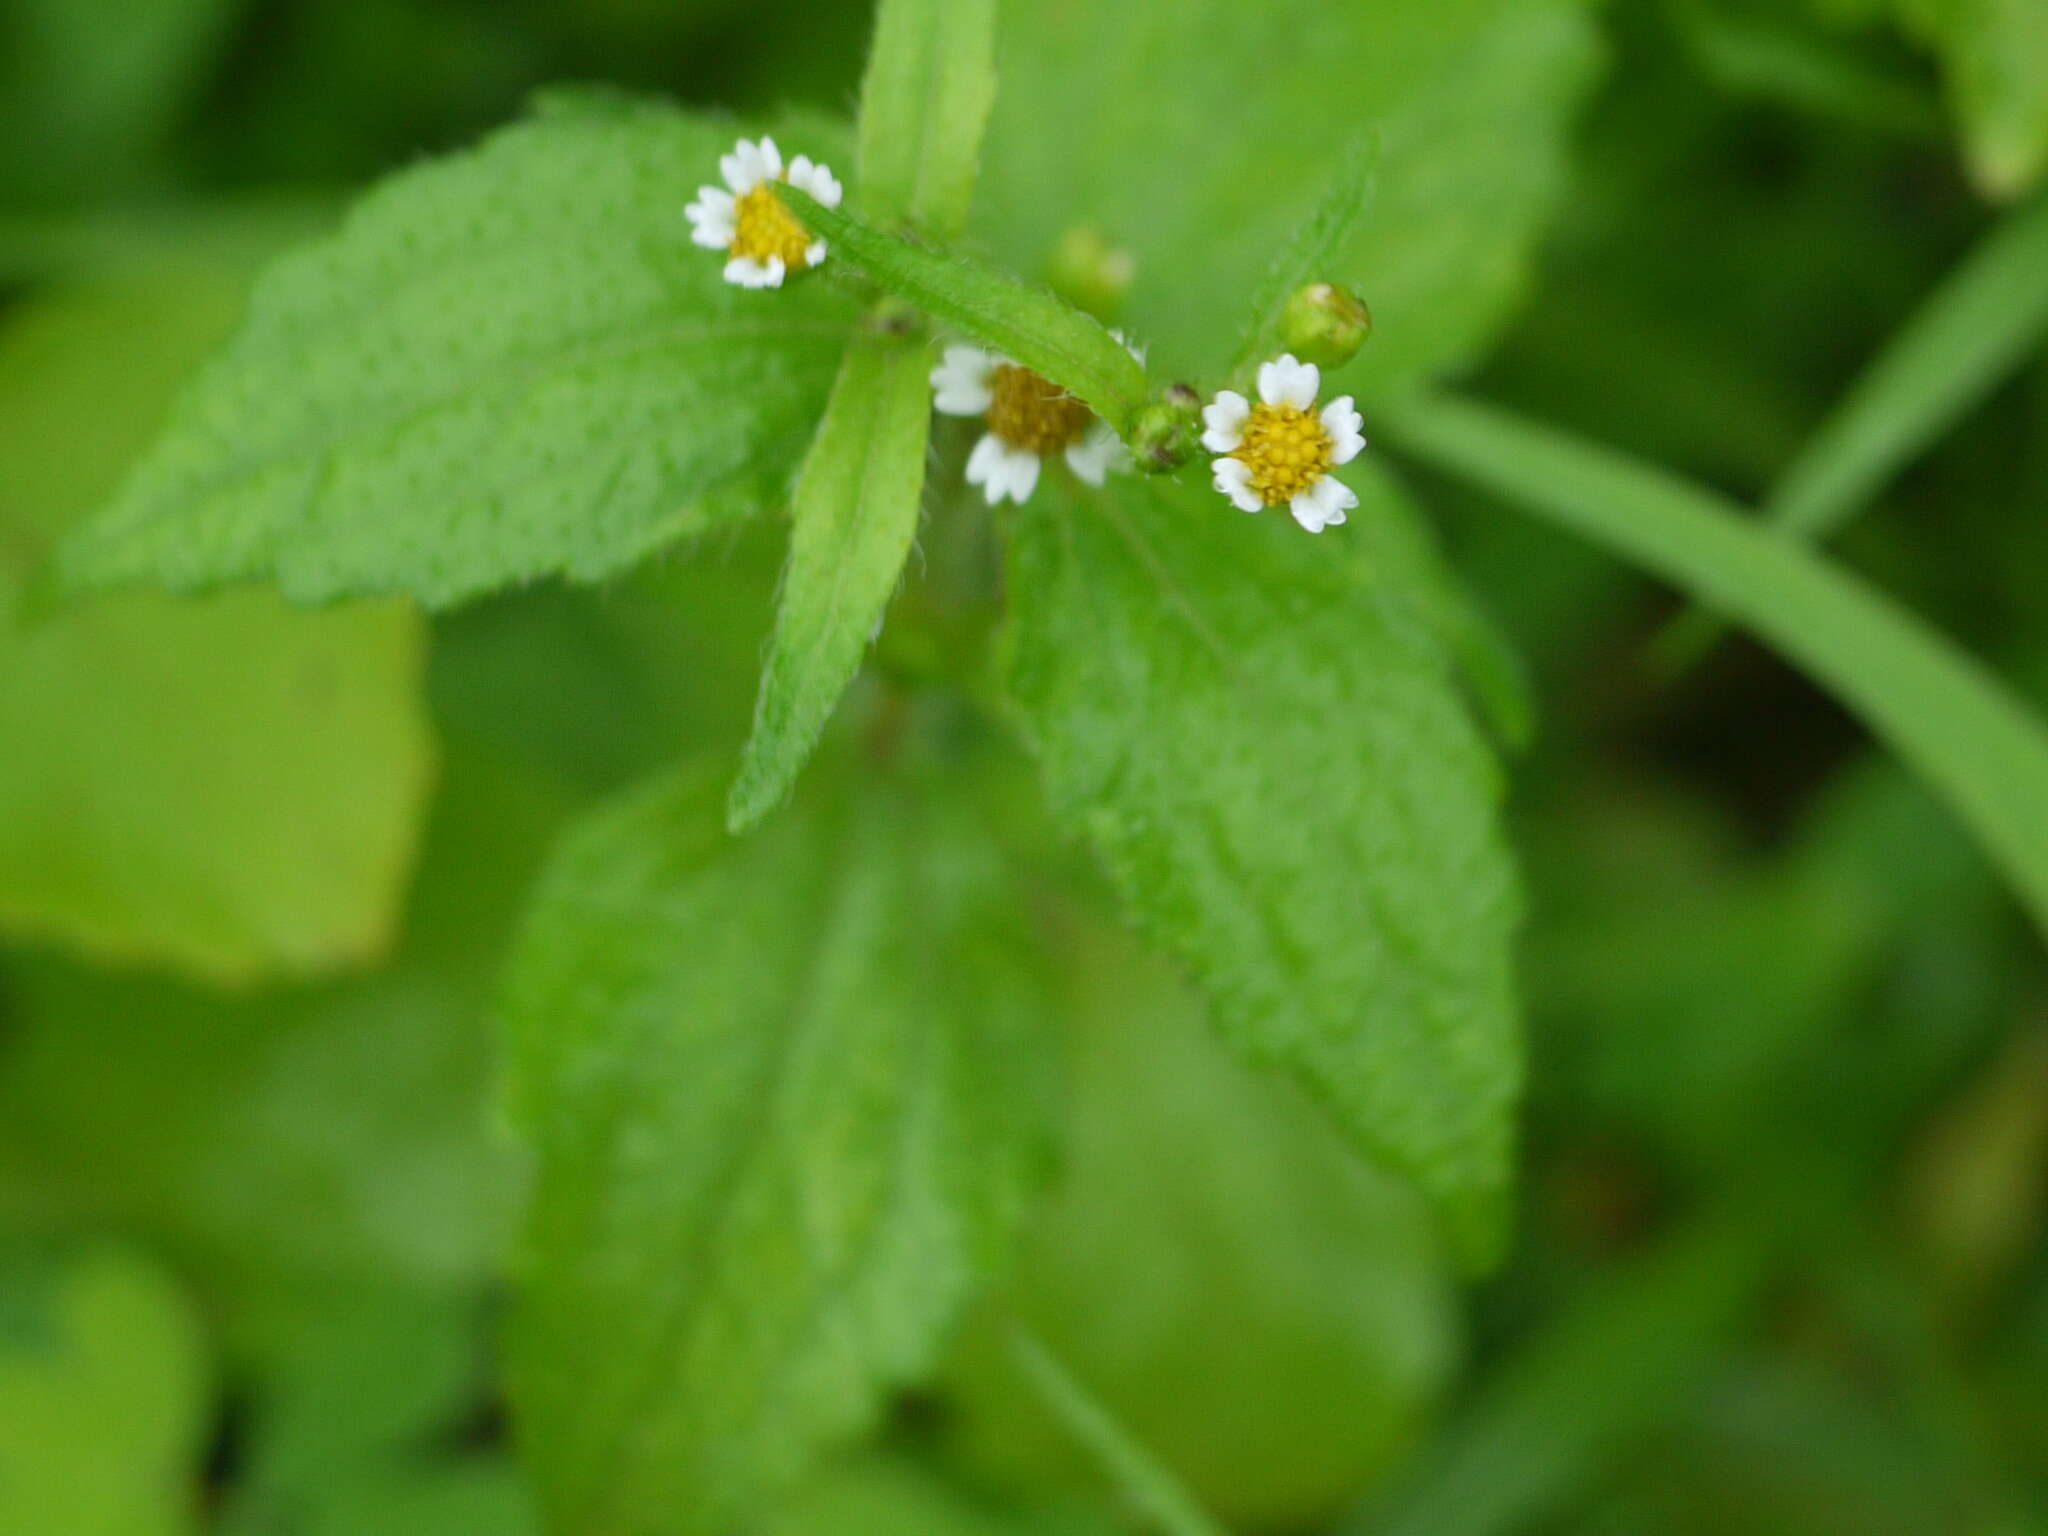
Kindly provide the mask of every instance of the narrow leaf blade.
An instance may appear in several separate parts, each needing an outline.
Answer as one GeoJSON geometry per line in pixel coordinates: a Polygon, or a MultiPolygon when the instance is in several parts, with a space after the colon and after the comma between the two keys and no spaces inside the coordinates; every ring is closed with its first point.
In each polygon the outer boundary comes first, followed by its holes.
{"type": "MultiPolygon", "coordinates": [[[[1485,1263],[1503,1237],[1513,1107],[1521,1071],[1508,956],[1518,899],[1497,820],[1498,771],[1457,696],[1425,596],[1333,539],[1314,541],[1281,520],[1248,521],[1205,491],[1126,480],[1093,497],[1047,485],[1014,519],[1008,685],[1039,754],[1056,812],[1095,843],[1141,929],[1188,968],[1212,998],[1220,1028],[1241,1052],[1306,1080],[1355,1139],[1427,1190],[1468,1262],[1485,1263]]],[[[1385,479],[1355,475],[1367,525],[1396,499],[1385,479]]]]}
{"type": "Polygon", "coordinates": [[[912,303],[1071,392],[1122,433],[1146,398],[1145,370],[1102,324],[1048,293],[1033,289],[986,265],[955,255],[942,254],[869,227],[839,210],[827,209],[793,188],[783,194],[810,228],[828,239],[835,257],[858,269],[884,289],[912,303]]]}
{"type": "Polygon", "coordinates": [[[1282,318],[1291,295],[1305,284],[1327,281],[1346,282],[1350,276],[1345,255],[1362,226],[1371,202],[1379,158],[1379,136],[1368,133],[1355,137],[1342,156],[1321,201],[1272,264],[1259,285],[1234,373],[1241,374],[1279,353],[1282,318]]]}
{"type": "Polygon", "coordinates": [[[879,624],[908,556],[918,523],[931,415],[926,348],[893,338],[868,338],[850,349],[797,488],[790,557],[752,734],[729,802],[729,824],[735,833],[751,827],[783,800],[815,745],[879,624]]]}
{"type": "Polygon", "coordinates": [[[877,11],[873,46],[863,88],[860,127],[860,204],[871,219],[884,226],[905,224],[941,239],[956,238],[966,220],[978,169],[982,138],[995,97],[995,0],[882,0],[877,11]]]}
{"type": "Polygon", "coordinates": [[[1382,431],[1406,450],[1590,539],[1622,558],[1652,571],[1772,645],[1852,709],[1945,799],[2043,928],[2048,933],[2048,732],[2029,707],[1971,657],[1882,594],[1763,529],[1721,498],[1602,447],[1470,401],[1434,398],[1414,401],[1382,418],[1382,431]]]}

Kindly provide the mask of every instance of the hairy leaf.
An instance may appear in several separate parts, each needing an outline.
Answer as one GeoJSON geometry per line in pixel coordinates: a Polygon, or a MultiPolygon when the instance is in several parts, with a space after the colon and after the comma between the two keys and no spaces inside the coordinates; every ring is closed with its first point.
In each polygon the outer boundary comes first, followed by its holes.
{"type": "MultiPolygon", "coordinates": [[[[1041,756],[1056,810],[1094,840],[1141,928],[1182,961],[1212,995],[1221,1027],[1243,1051],[1306,1079],[1359,1141],[1410,1175],[1434,1198],[1467,1259],[1483,1263],[1503,1237],[1512,1111],[1520,1071],[1507,953],[1517,900],[1497,821],[1498,772],[1458,699],[1431,623],[1429,598],[1332,540],[1312,540],[1281,519],[1247,520],[1206,491],[1120,480],[1099,497],[1048,486],[1014,520],[1009,685],[1041,756]]],[[[1384,479],[1359,477],[1366,524],[1396,495],[1384,479]]]]}
{"type": "Polygon", "coordinates": [[[1138,260],[1125,323],[1167,374],[1220,371],[1249,295],[1306,223],[1360,130],[1377,131],[1382,154],[1370,213],[1325,278],[1357,288],[1375,313],[1376,335],[1353,368],[1361,394],[1374,395],[1473,354],[1495,329],[1521,286],[1531,243],[1559,194],[1569,115],[1593,78],[1594,28],[1582,0],[1437,0],[1429,5],[1332,4],[1327,0],[1177,0],[1173,5],[1048,3],[1005,6],[1000,46],[1003,86],[991,124],[976,226],[1010,266],[1032,271],[1070,227],[1092,225],[1138,260]]]}
{"type": "Polygon", "coordinates": [[[33,559],[96,500],[144,442],[178,377],[232,323],[236,285],[198,278],[78,290],[21,311],[0,339],[0,689],[0,932],[64,941],[104,957],[169,965],[221,982],[365,963],[388,948],[411,867],[434,758],[423,701],[424,635],[418,615],[391,603],[295,613],[270,593],[234,593],[195,603],[144,592],[91,600],[36,628],[8,623],[33,559]]]}
{"type": "MultiPolygon", "coordinates": [[[[553,112],[500,133],[477,150],[404,173],[366,199],[335,238],[281,263],[258,288],[242,332],[185,394],[160,441],[110,507],[62,550],[58,575],[72,590],[148,581],[185,589],[272,578],[296,601],[402,591],[437,606],[547,574],[593,580],[780,489],[820,408],[852,319],[845,300],[816,279],[762,294],[724,283],[720,253],[692,247],[682,207],[697,184],[714,181],[733,130],[652,104],[553,112]]],[[[844,141],[838,130],[813,122],[784,130],[785,149],[831,153],[844,141]]]]}
{"type": "Polygon", "coordinates": [[[542,884],[507,992],[518,1113],[538,1160],[512,1341],[514,1390],[543,1501],[560,1527],[598,1535],[722,1531],[809,1467],[819,1451],[868,1427],[887,1392],[922,1376],[946,1327],[1005,1243],[1037,1152],[1033,984],[1016,953],[1025,918],[1009,898],[985,833],[934,786],[871,785],[843,800],[805,804],[741,843],[722,834],[720,774],[702,773],[656,784],[596,815],[570,839],[542,884]]]}
{"type": "Polygon", "coordinates": [[[780,597],[776,631],[763,677],[753,733],[728,805],[732,830],[741,831],[757,822],[786,796],[876,632],[911,548],[918,522],[931,415],[927,348],[896,338],[864,338],[850,350],[796,490],[790,560],[780,597]]]}
{"type": "Polygon", "coordinates": [[[1122,433],[1146,397],[1145,369],[1101,323],[1046,292],[1031,288],[992,268],[960,256],[941,254],[869,227],[837,210],[825,209],[800,192],[786,194],[808,224],[830,240],[835,257],[860,270],[881,286],[1069,390],[1122,433]]]}
{"type": "Polygon", "coordinates": [[[870,218],[885,226],[902,222],[942,239],[957,236],[971,204],[984,129],[997,92],[993,53],[995,27],[995,0],[883,0],[876,12],[874,40],[862,94],[858,199],[870,218]]]}

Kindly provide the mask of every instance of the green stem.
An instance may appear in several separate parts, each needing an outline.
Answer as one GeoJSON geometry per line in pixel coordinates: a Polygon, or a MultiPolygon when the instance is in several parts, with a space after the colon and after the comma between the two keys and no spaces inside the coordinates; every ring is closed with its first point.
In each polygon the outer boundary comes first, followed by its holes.
{"type": "Polygon", "coordinates": [[[1226,1528],[1209,1516],[1174,1476],[1068,1371],[1039,1339],[1020,1327],[1012,1337],[1012,1351],[1023,1373],[1077,1441],[1094,1457],[1136,1514],[1165,1536],[1227,1536],[1226,1528]]]}

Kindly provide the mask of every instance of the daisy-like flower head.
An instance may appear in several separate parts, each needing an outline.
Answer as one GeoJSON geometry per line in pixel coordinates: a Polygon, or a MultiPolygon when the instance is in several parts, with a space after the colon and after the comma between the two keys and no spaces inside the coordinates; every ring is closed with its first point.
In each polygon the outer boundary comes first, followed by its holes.
{"type": "MultiPolygon", "coordinates": [[[[951,345],[931,376],[937,410],[946,415],[984,418],[987,430],[970,455],[965,472],[969,483],[981,486],[991,507],[1009,498],[1022,505],[1036,489],[1044,462],[1060,456],[1077,476],[1091,485],[1101,485],[1111,469],[1124,467],[1128,455],[1116,433],[1082,402],[1033,371],[999,355],[971,345],[951,345]]],[[[1119,334],[1118,338],[1142,363],[1144,354],[1119,334]]]]}
{"type": "Polygon", "coordinates": [[[785,166],[772,137],[757,142],[742,140],[719,163],[727,187],[704,186],[686,210],[695,245],[729,252],[724,279],[746,288],[779,288],[787,275],[819,266],[827,255],[827,242],[814,238],[774,191],[779,183],[800,188],[828,208],[838,207],[844,191],[829,169],[800,154],[785,166]]]}
{"type": "Polygon", "coordinates": [[[1333,468],[1350,462],[1365,447],[1361,419],[1350,396],[1341,397],[1317,411],[1321,380],[1318,367],[1285,355],[1260,367],[1258,377],[1259,405],[1232,391],[1221,391],[1204,412],[1204,446],[1221,455],[1212,464],[1215,488],[1247,513],[1287,505],[1296,521],[1310,533],[1345,523],[1347,511],[1359,505],[1356,495],[1330,473],[1333,468]]]}

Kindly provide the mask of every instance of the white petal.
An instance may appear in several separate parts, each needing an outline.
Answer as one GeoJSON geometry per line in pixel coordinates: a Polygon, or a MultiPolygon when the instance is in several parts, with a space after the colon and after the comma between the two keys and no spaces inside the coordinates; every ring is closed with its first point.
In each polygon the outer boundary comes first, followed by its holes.
{"type": "Polygon", "coordinates": [[[1207,429],[1202,440],[1204,446],[1217,453],[1232,453],[1242,445],[1244,426],[1250,414],[1250,403],[1244,396],[1233,391],[1226,390],[1219,393],[1203,414],[1207,429]]]}
{"type": "Polygon", "coordinates": [[[999,498],[991,479],[997,472],[1003,452],[1003,444],[991,434],[984,434],[970,454],[965,469],[965,477],[968,484],[985,486],[989,503],[993,505],[999,498]]]}
{"type": "Polygon", "coordinates": [[[825,261],[829,249],[827,241],[821,239],[813,241],[806,249],[805,258],[806,268],[816,268],[825,261]]]}
{"type": "Polygon", "coordinates": [[[1235,458],[1219,458],[1212,463],[1214,488],[1225,496],[1239,509],[1249,513],[1263,511],[1264,503],[1253,487],[1250,467],[1235,458]]]}
{"type": "Polygon", "coordinates": [[[691,224],[693,243],[709,249],[722,249],[730,246],[736,234],[735,201],[730,194],[719,188],[705,187],[700,190],[698,200],[685,207],[685,213],[691,224]]]}
{"type": "Polygon", "coordinates": [[[1121,469],[1127,462],[1127,451],[1115,432],[1105,423],[1098,422],[1083,439],[1066,450],[1066,460],[1071,470],[1087,484],[1101,486],[1112,469],[1121,469]]]}
{"type": "Polygon", "coordinates": [[[945,350],[941,363],[933,369],[930,377],[935,396],[934,405],[940,413],[958,416],[982,416],[994,402],[989,380],[995,366],[994,359],[982,349],[966,345],[950,345],[945,350]]]}
{"type": "Polygon", "coordinates": [[[1332,402],[1322,412],[1321,421],[1331,438],[1333,462],[1338,465],[1349,463],[1367,445],[1362,430],[1362,419],[1354,407],[1353,396],[1343,396],[1332,402]]]}
{"type": "Polygon", "coordinates": [[[761,157],[753,142],[742,139],[738,142],[732,152],[720,160],[721,171],[728,185],[735,194],[744,195],[755,187],[763,178],[761,157]]]}
{"type": "Polygon", "coordinates": [[[780,179],[783,169],[783,162],[780,152],[772,138],[764,136],[759,142],[758,152],[762,168],[762,179],[769,180],[780,179]]]}
{"type": "Polygon", "coordinates": [[[1042,463],[1038,456],[1026,450],[1005,446],[1008,488],[1012,499],[1021,506],[1034,492],[1041,474],[1042,463]]]}
{"type": "Polygon", "coordinates": [[[749,257],[737,257],[727,263],[723,273],[727,281],[748,289],[776,288],[782,285],[786,271],[785,263],[780,256],[770,256],[765,262],[749,257]]]}
{"type": "Polygon", "coordinates": [[[815,196],[813,177],[816,167],[807,155],[798,154],[789,164],[785,179],[788,184],[815,196]]]}
{"type": "Polygon", "coordinates": [[[1320,373],[1315,365],[1302,363],[1290,354],[1261,366],[1258,377],[1258,386],[1261,398],[1269,406],[1289,406],[1306,411],[1313,407],[1320,388],[1320,373]]]}
{"type": "Polygon", "coordinates": [[[1358,506],[1358,497],[1346,486],[1334,477],[1326,476],[1313,486],[1292,499],[1290,509],[1298,524],[1310,533],[1317,533],[1328,527],[1345,524],[1347,510],[1358,506]]]}
{"type": "Polygon", "coordinates": [[[1111,334],[1142,367],[1147,363],[1148,347],[1134,341],[1121,329],[1112,329],[1111,334]]]}

